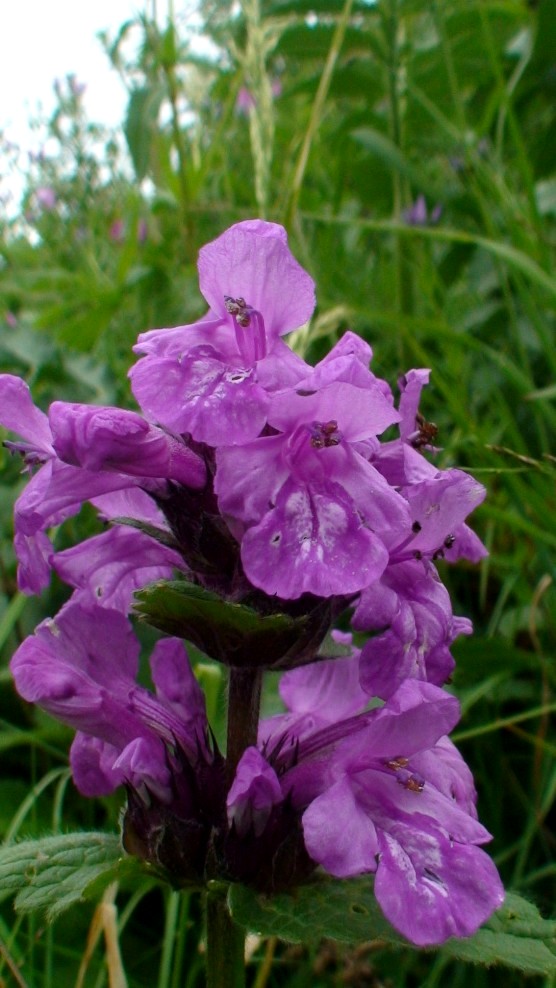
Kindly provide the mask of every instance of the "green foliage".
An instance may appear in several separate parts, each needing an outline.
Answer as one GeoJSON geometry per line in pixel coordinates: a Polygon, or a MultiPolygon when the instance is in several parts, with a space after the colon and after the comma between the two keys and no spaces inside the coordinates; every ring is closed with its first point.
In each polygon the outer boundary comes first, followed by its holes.
{"type": "MultiPolygon", "coordinates": [[[[267,936],[278,936],[287,941],[304,943],[312,940],[319,941],[324,937],[351,943],[374,941],[393,947],[412,948],[385,920],[374,897],[372,878],[360,878],[347,881],[327,880],[300,888],[293,896],[285,894],[267,898],[241,886],[231,885],[228,895],[230,912],[237,923],[267,936]]],[[[483,965],[502,964],[528,974],[556,974],[556,923],[543,920],[534,906],[519,896],[511,895],[505,904],[486,925],[472,937],[465,940],[451,940],[444,945],[441,952],[444,956],[483,965]]]]}
{"type": "MultiPolygon", "coordinates": [[[[253,607],[225,600],[217,594],[185,581],[158,581],[148,585],[135,594],[136,602],[134,609],[139,618],[165,633],[188,640],[211,658],[229,665],[240,667],[252,664],[254,656],[259,656],[266,668],[280,668],[281,660],[286,661],[294,652],[298,652],[305,642],[310,641],[315,633],[309,615],[293,616],[279,612],[263,613],[253,607]]],[[[315,631],[319,629],[322,621],[318,621],[315,631]]]]}
{"type": "Polygon", "coordinates": [[[118,835],[98,832],[65,834],[4,845],[0,850],[0,894],[4,898],[8,895],[15,895],[14,906],[20,912],[45,911],[48,919],[52,920],[75,904],[93,895],[97,896],[112,882],[141,873],[138,860],[124,855],[118,835]]]}
{"type": "MultiPolygon", "coordinates": [[[[198,54],[188,25],[139,16],[123,25],[116,39],[104,38],[106,53],[128,88],[128,109],[116,136],[86,119],[75,79],[57,85],[58,108],[37,135],[46,150],[25,166],[25,195],[0,222],[0,370],[24,375],[43,408],[53,399],[132,404],[126,379],[132,343],[144,329],[186,323],[204,314],[195,269],[198,248],[232,222],[262,212],[287,226],[293,250],[317,281],[318,307],[312,322],[297,335],[296,347],[315,361],[346,328],[354,328],[373,344],[377,372],[391,381],[410,366],[432,367],[431,386],[424,398],[424,414],[439,425],[440,465],[468,468],[488,487],[488,498],[473,521],[491,554],[479,567],[444,568],[456,612],[473,617],[475,637],[457,642],[454,688],[465,712],[456,740],[476,775],[481,819],[495,836],[492,849],[507,885],[535,901],[546,915],[553,909],[554,837],[549,822],[556,796],[554,712],[556,474],[556,305],[555,10],[552,1],[496,0],[380,0],[373,2],[272,0],[240,4],[202,0],[199,7],[211,53],[198,54]],[[414,225],[408,212],[421,194],[427,203],[424,225],[414,225]],[[237,98],[248,87],[255,104],[247,113],[237,98]],[[41,205],[38,189],[54,193],[53,206],[41,205]]],[[[22,484],[17,465],[3,450],[0,454],[0,749],[2,753],[0,828],[11,837],[68,829],[114,833],[118,825],[118,800],[79,800],[64,776],[70,733],[18,701],[6,665],[18,642],[64,601],[66,592],[56,581],[39,601],[18,596],[11,538],[12,505],[22,484]]],[[[513,899],[478,936],[432,953],[374,950],[366,983],[467,985],[478,948],[485,963],[509,965],[486,972],[484,985],[549,985],[554,962],[544,942],[551,933],[524,899],[513,899]]],[[[120,933],[129,985],[200,986],[200,914],[193,900],[160,897],[147,880],[133,891],[122,884],[120,933]]],[[[14,921],[8,901],[0,909],[0,979],[14,958],[30,984],[52,986],[54,969],[74,984],[87,935],[84,905],[58,919],[51,940],[40,940],[32,917],[14,921]]],[[[345,972],[316,948],[291,963],[285,947],[271,971],[257,952],[258,987],[337,985],[345,972]]],[[[239,889],[230,890],[231,907],[264,933],[286,933],[294,919],[239,889]]],[[[52,534],[59,549],[96,530],[94,513],[85,511],[52,534]]],[[[83,875],[67,892],[71,902],[101,894],[83,875]]],[[[183,593],[163,604],[149,593],[140,608],[184,608],[183,593]]],[[[32,881],[19,896],[41,895],[42,873],[29,857],[32,881]]],[[[304,908],[333,911],[334,896],[314,900],[303,890],[304,908]]],[[[198,620],[212,614],[210,600],[187,599],[198,620]]],[[[215,718],[222,717],[220,679],[210,695],[215,718]]],[[[89,848],[91,870],[111,874],[89,848]]],[[[377,930],[374,900],[362,903],[377,930]]],[[[4,171],[18,153],[5,146],[4,171]]],[[[473,968],[474,984],[483,985],[481,970],[473,968]]],[[[349,915],[366,927],[366,913],[349,915]]],[[[8,857],[24,844],[8,843],[8,857]]]]}

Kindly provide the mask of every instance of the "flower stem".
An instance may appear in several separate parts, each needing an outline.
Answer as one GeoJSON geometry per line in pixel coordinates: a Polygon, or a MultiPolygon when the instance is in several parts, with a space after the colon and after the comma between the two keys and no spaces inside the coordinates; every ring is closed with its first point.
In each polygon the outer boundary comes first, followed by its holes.
{"type": "Polygon", "coordinates": [[[207,959],[207,988],[245,988],[244,944],[245,936],[244,930],[234,923],[228,911],[225,898],[221,894],[209,892],[206,899],[207,959]]]}
{"type": "Polygon", "coordinates": [[[239,668],[231,667],[229,672],[228,697],[227,752],[226,758],[228,780],[231,785],[239,761],[246,748],[256,744],[258,727],[262,679],[262,670],[257,668],[239,668]]]}

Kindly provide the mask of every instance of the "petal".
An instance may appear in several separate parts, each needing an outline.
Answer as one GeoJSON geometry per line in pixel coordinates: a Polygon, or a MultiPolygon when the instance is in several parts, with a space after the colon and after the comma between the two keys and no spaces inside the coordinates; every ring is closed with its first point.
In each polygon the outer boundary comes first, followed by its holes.
{"type": "Polygon", "coordinates": [[[340,658],[315,663],[286,672],[281,678],[279,688],[280,696],[290,711],[303,714],[315,712],[325,722],[334,722],[356,714],[365,708],[369,698],[367,693],[361,687],[359,681],[359,653],[352,657],[340,658]]]}
{"type": "Polygon", "coordinates": [[[55,402],[50,407],[49,416],[56,453],[65,462],[92,471],[113,470],[136,477],[152,477],[169,479],[197,489],[205,485],[206,472],[203,460],[182,443],[161,430],[151,426],[137,413],[117,408],[55,402]]]}
{"type": "Polygon", "coordinates": [[[326,871],[337,877],[348,877],[376,870],[377,858],[379,847],[375,826],[367,813],[362,809],[354,795],[349,779],[344,778],[313,800],[303,815],[302,821],[305,844],[311,857],[324,867],[326,871]]]}
{"type": "Polygon", "coordinates": [[[196,723],[200,729],[204,730],[206,724],[205,703],[204,695],[193,673],[183,641],[173,638],[166,638],[157,642],[153,650],[150,661],[153,682],[156,688],[156,696],[183,720],[183,724],[196,723]]]}
{"type": "Polygon", "coordinates": [[[239,223],[229,228],[219,237],[201,249],[198,263],[200,288],[212,311],[224,318],[228,315],[224,303],[225,297],[242,298],[263,316],[268,339],[273,339],[302,326],[311,316],[315,305],[314,282],[293,257],[287,245],[286,231],[277,224],[256,220],[239,223]]]}
{"type": "Polygon", "coordinates": [[[363,388],[341,381],[335,381],[316,391],[308,393],[304,385],[290,391],[275,396],[272,400],[269,416],[269,421],[274,427],[283,431],[292,430],[302,423],[320,422],[324,423],[334,420],[338,425],[343,441],[354,442],[381,434],[390,425],[397,421],[399,417],[397,412],[371,378],[368,387],[363,388]]]}
{"type": "Polygon", "coordinates": [[[411,551],[431,552],[441,549],[446,538],[453,533],[475,507],[483,501],[486,494],[486,489],[471,476],[457,469],[450,469],[436,475],[434,479],[406,488],[404,494],[408,501],[413,523],[420,524],[420,530],[411,543],[411,551]]]}
{"type": "Polygon", "coordinates": [[[47,416],[33,404],[28,385],[21,378],[8,374],[0,374],[0,422],[5,428],[18,434],[37,448],[52,456],[53,454],[51,433],[47,416]]]}
{"type": "Polygon", "coordinates": [[[81,794],[88,797],[96,797],[108,795],[124,782],[123,771],[113,768],[119,753],[119,749],[100,739],[82,733],[78,731],[71,746],[69,756],[70,765],[74,782],[81,794]]]}
{"type": "Polygon", "coordinates": [[[274,770],[255,747],[248,747],[238,763],[235,776],[226,801],[228,821],[229,826],[234,826],[239,836],[244,837],[251,828],[256,838],[263,833],[273,808],[283,802],[283,795],[278,778],[274,770]]]}
{"type": "Polygon", "coordinates": [[[417,833],[402,844],[388,834],[380,834],[380,859],[375,882],[375,895],[387,919],[412,942],[420,946],[430,946],[442,943],[450,937],[466,937],[472,935],[478,928],[503,902],[504,891],[495,866],[488,856],[478,847],[451,843],[440,835],[432,836],[417,833]]]}
{"type": "Polygon", "coordinates": [[[269,511],[259,524],[248,530],[243,539],[241,550],[242,560],[246,574],[253,584],[266,592],[287,599],[295,599],[307,592],[323,597],[357,592],[379,577],[387,564],[388,556],[381,540],[364,526],[351,500],[337,484],[331,483],[317,487],[297,483],[291,478],[284,484],[277,498],[275,507],[269,511]]]}
{"type": "MultiPolygon", "coordinates": [[[[83,603],[89,599],[105,607],[128,613],[132,602],[134,591],[157,579],[170,579],[173,569],[183,567],[183,560],[178,553],[159,543],[142,532],[131,528],[117,527],[108,530],[69,549],[53,554],[52,566],[62,580],[83,593],[83,603]]],[[[79,599],[74,595],[72,601],[79,599]]]]}
{"type": "Polygon", "coordinates": [[[131,375],[133,391],[145,414],[176,433],[190,433],[195,440],[216,446],[247,442],[257,437],[265,425],[268,400],[266,393],[257,383],[251,371],[227,365],[212,348],[196,348],[179,362],[169,357],[154,361],[144,358],[134,367],[131,375]]]}

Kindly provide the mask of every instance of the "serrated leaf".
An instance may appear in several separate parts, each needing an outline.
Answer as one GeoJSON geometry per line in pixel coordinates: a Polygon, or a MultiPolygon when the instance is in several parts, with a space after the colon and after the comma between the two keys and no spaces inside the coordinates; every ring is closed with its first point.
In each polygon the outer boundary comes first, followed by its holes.
{"type": "Polygon", "coordinates": [[[470,939],[450,940],[444,945],[443,952],[456,959],[489,966],[499,964],[530,974],[542,974],[547,975],[556,973],[556,957],[542,940],[502,933],[496,933],[488,929],[481,929],[470,939]]]}
{"type": "Polygon", "coordinates": [[[139,862],[125,856],[118,835],[99,832],[89,832],[58,835],[6,845],[0,849],[0,889],[3,896],[15,893],[15,909],[21,912],[45,911],[48,919],[53,919],[76,902],[97,893],[124,873],[140,869],[139,862]]]}
{"type": "Polygon", "coordinates": [[[158,629],[174,636],[187,639],[212,658],[230,665],[243,666],[258,660],[268,666],[279,660],[298,640],[307,623],[305,617],[297,618],[281,613],[265,615],[248,606],[231,602],[210,591],[184,581],[158,581],[136,592],[135,611],[139,617],[158,629]]]}
{"type": "Polygon", "coordinates": [[[291,942],[304,942],[320,940],[325,937],[347,942],[369,941],[377,939],[393,944],[409,946],[407,941],[393,929],[384,917],[374,896],[372,879],[368,876],[362,878],[344,881],[323,879],[298,888],[295,893],[266,896],[240,885],[229,886],[228,905],[232,916],[239,925],[262,935],[274,935],[291,942]]]}
{"type": "MultiPolygon", "coordinates": [[[[291,942],[306,942],[329,938],[347,942],[367,942],[375,940],[410,948],[414,946],[392,928],[383,915],[374,896],[372,877],[367,876],[357,879],[342,881],[324,879],[299,888],[295,893],[268,897],[239,885],[231,885],[228,894],[228,905],[235,922],[247,929],[266,936],[274,935],[291,942]]],[[[441,949],[443,953],[455,959],[486,965],[500,964],[527,973],[552,974],[556,972],[556,956],[550,948],[556,929],[556,922],[542,919],[535,906],[515,895],[508,894],[504,906],[493,915],[487,925],[470,938],[449,940],[441,949]]]]}

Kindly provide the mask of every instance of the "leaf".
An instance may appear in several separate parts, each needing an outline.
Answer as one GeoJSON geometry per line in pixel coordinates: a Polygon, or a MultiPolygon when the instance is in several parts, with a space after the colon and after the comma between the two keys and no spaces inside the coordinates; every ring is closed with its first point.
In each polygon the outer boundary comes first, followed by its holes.
{"type": "Polygon", "coordinates": [[[149,165],[151,145],[155,136],[159,112],[164,96],[163,88],[137,88],[132,91],[128,105],[124,131],[137,179],[142,180],[146,175],[149,165]]]}
{"type": "Polygon", "coordinates": [[[307,625],[306,617],[295,618],[282,613],[263,615],[251,607],[225,600],[217,594],[185,581],[157,581],[136,592],[135,612],[144,620],[156,628],[169,634],[189,640],[210,657],[230,665],[239,666],[251,664],[255,661],[271,667],[297,642],[307,625]]]}
{"type": "Polygon", "coordinates": [[[553,951],[556,947],[556,921],[544,920],[534,905],[514,894],[508,893],[504,906],[493,915],[485,928],[480,929],[473,937],[463,940],[450,940],[443,946],[443,952],[456,959],[489,965],[502,964],[529,974],[535,973],[547,975],[556,974],[556,955],[553,951]],[[545,941],[552,941],[552,951],[545,941]]]}
{"type": "MultiPolygon", "coordinates": [[[[380,940],[386,944],[417,949],[392,927],[383,916],[374,895],[372,877],[367,876],[351,880],[321,880],[299,888],[295,893],[268,897],[239,885],[231,885],[228,892],[228,907],[233,918],[241,926],[264,936],[276,936],[291,942],[306,942],[329,938],[351,943],[380,940]]],[[[556,923],[542,918],[535,906],[516,895],[508,894],[504,906],[493,915],[487,925],[470,938],[449,940],[439,949],[450,958],[486,965],[500,964],[528,973],[552,974],[556,972],[556,956],[545,941],[554,939],[556,923]]]]}
{"type": "Polygon", "coordinates": [[[261,935],[274,935],[291,942],[303,942],[319,940],[325,937],[347,942],[358,942],[379,939],[393,944],[409,946],[406,940],[392,928],[383,915],[374,896],[372,878],[367,877],[342,881],[323,879],[301,887],[292,894],[282,894],[270,897],[255,892],[241,885],[231,884],[228,895],[228,905],[231,915],[238,924],[261,935]]]}
{"type": "Polygon", "coordinates": [[[15,909],[21,912],[45,911],[48,919],[52,920],[75,903],[97,894],[111,882],[125,875],[137,873],[143,869],[138,860],[124,855],[119,836],[100,832],[85,832],[59,835],[8,844],[0,848],[0,893],[3,898],[15,892],[15,909]]]}

